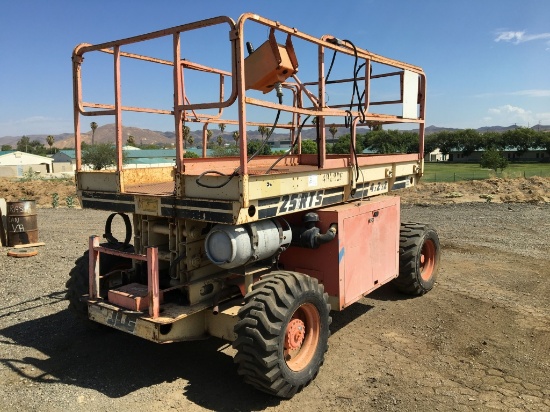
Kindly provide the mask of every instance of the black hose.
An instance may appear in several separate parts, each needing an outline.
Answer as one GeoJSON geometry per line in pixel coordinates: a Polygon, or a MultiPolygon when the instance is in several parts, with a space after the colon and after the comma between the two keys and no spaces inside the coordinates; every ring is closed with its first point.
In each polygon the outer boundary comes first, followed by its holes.
{"type": "Polygon", "coordinates": [[[227,176],[227,175],[221,172],[214,170],[208,170],[202,173],[197,177],[196,181],[197,185],[198,185],[205,188],[210,188],[214,189],[221,188],[228,184],[237,174],[239,168],[237,168],[229,177],[226,181],[220,184],[216,185],[210,185],[200,182],[200,179],[206,175],[207,174],[216,174],[222,176],[227,176]]]}
{"type": "MultiPolygon", "coordinates": [[[[357,108],[360,114],[361,120],[360,118],[361,123],[364,123],[366,117],[361,103],[363,94],[362,96],[359,90],[357,79],[358,71],[364,66],[362,65],[358,67],[358,58],[359,60],[357,49],[353,42],[349,40],[343,40],[350,44],[353,49],[355,58],[354,62],[353,77],[353,82],[352,95],[349,108],[349,112],[353,110],[355,94],[357,94],[358,99],[357,108]]],[[[350,122],[352,120],[350,117],[346,117],[345,120],[346,127],[350,127],[351,123],[348,123],[348,118],[350,122]]]]}
{"type": "Polygon", "coordinates": [[[329,78],[334,64],[337,51],[335,49],[333,53],[333,54],[329,68],[327,75],[325,78],[325,83],[329,81],[328,80],[329,78]]]}

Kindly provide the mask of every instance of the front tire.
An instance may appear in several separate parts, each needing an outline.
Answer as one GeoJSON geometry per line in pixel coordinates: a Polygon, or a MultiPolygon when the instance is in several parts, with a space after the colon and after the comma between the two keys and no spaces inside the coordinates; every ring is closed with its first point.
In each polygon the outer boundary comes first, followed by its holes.
{"type": "Polygon", "coordinates": [[[276,271],[253,285],[253,290],[245,296],[245,304],[239,311],[239,320],[235,327],[236,339],[232,345],[238,352],[234,359],[238,366],[238,373],[244,377],[244,381],[265,392],[284,398],[291,398],[311,382],[316,376],[324,360],[324,356],[328,348],[329,326],[331,322],[328,296],[317,280],[300,273],[285,271],[276,271]]]}
{"type": "Polygon", "coordinates": [[[394,286],[401,292],[412,295],[423,295],[432,289],[435,283],[440,259],[440,240],[433,226],[419,223],[405,223],[401,225],[400,241],[399,275],[393,282],[394,286]]]}

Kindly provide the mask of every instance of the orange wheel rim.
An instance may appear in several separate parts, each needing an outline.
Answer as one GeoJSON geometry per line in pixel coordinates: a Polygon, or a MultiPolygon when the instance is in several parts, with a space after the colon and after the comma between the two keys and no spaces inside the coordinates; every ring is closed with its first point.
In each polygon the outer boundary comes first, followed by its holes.
{"type": "Polygon", "coordinates": [[[320,339],[320,317],[316,307],[313,304],[307,303],[300,306],[293,315],[286,328],[284,339],[284,358],[289,369],[296,372],[305,368],[313,358],[320,339]]]}
{"type": "Polygon", "coordinates": [[[420,273],[421,277],[424,281],[428,281],[432,278],[435,266],[436,252],[436,248],[435,243],[431,240],[427,240],[422,247],[420,258],[420,273]]]}

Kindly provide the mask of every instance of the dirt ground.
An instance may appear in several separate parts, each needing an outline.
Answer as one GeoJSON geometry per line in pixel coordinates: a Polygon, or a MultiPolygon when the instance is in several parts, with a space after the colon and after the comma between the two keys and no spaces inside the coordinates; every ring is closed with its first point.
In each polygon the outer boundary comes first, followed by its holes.
{"type": "Polygon", "coordinates": [[[547,236],[550,231],[550,179],[537,178],[448,184],[428,183],[399,194],[403,195],[402,220],[431,223],[437,228],[442,244],[442,259],[437,285],[427,295],[412,299],[397,293],[388,284],[342,312],[332,312],[331,338],[324,366],[312,384],[288,402],[259,393],[243,384],[232,361],[233,348],[219,340],[157,345],[114,330],[88,328],[66,311],[65,282],[75,259],[84,252],[89,234],[102,234],[107,212],[51,207],[51,193],[59,193],[60,203],[74,192],[71,186],[46,187],[43,182],[22,185],[0,181],[0,196],[12,200],[23,196],[15,189],[21,187],[25,198],[44,199],[38,212],[39,238],[46,243],[35,257],[24,259],[6,257],[7,248],[0,249],[0,410],[35,411],[135,411],[183,410],[192,411],[295,411],[341,410],[346,411],[550,411],[550,259],[547,236]]]}

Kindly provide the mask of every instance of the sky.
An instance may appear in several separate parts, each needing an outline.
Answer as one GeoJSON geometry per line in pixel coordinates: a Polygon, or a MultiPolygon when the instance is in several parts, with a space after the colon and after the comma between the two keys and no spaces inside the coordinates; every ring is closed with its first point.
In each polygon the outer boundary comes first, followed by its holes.
{"type": "MultiPolygon", "coordinates": [[[[83,42],[94,44],[154,31],[224,14],[236,20],[243,12],[253,12],[317,37],[330,33],[338,38],[351,40],[360,47],[382,55],[422,67],[427,75],[427,97],[426,124],[442,127],[473,128],[497,125],[533,126],[537,124],[550,124],[550,0],[430,0],[280,1],[214,0],[203,1],[83,0],[0,0],[0,137],[40,134],[73,133],[71,53],[74,47],[83,42]]],[[[143,104],[155,86],[144,68],[136,66],[135,86],[136,100],[143,104]]],[[[135,126],[161,130],[173,130],[171,123],[147,118],[135,126]]],[[[199,51],[214,59],[226,57],[218,48],[201,45],[199,51]]],[[[85,86],[91,95],[109,85],[92,81],[85,86]]],[[[124,125],[133,126],[132,118],[124,118],[124,125]]]]}

